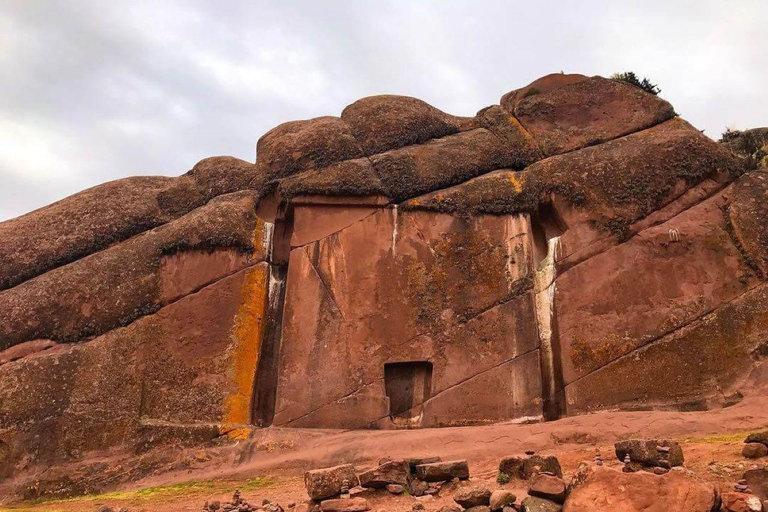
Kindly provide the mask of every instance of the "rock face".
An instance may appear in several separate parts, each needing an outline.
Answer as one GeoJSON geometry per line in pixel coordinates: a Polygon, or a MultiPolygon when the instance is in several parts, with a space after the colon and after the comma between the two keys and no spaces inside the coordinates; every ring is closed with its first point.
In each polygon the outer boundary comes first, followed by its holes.
{"type": "Polygon", "coordinates": [[[716,502],[716,493],[714,488],[707,484],[701,483],[679,471],[673,470],[662,476],[657,476],[646,472],[624,473],[600,467],[581,485],[572,491],[566,501],[562,512],[590,512],[596,510],[610,510],[616,512],[634,512],[638,511],[661,512],[709,512],[713,510],[716,502]]]}
{"type": "MultiPolygon", "coordinates": [[[[604,408],[705,408],[722,406],[768,354],[768,231],[764,130],[750,131],[714,143],[675,114],[669,103],[628,84],[583,75],[550,75],[511,92],[470,118],[454,117],[412,97],[386,96],[363,98],[335,116],[284,123],[260,137],[254,164],[229,157],[209,157],[178,178],[138,177],[106,183],[0,225],[0,440],[10,469],[32,452],[40,464],[94,450],[125,446],[135,451],[170,442],[198,443],[222,436],[241,440],[258,427],[401,428],[449,426],[559,417],[604,408]]],[[[437,481],[469,474],[465,463],[411,464],[417,476],[437,481]]],[[[509,474],[526,478],[538,471],[561,472],[538,460],[510,463],[509,474]]],[[[370,483],[409,486],[400,476],[371,475],[370,483]]]]}

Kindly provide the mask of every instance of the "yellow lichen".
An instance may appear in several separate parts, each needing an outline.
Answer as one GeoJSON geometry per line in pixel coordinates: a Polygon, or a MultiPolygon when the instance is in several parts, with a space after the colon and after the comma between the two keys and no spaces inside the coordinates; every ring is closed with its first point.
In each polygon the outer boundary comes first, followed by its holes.
{"type": "Polygon", "coordinates": [[[518,179],[516,175],[514,173],[510,173],[509,176],[509,180],[510,182],[513,186],[515,190],[518,194],[522,192],[523,188],[523,184],[521,179],[518,179]]]}
{"type": "MultiPolygon", "coordinates": [[[[232,370],[235,392],[226,400],[224,423],[228,424],[245,425],[250,423],[252,396],[265,320],[268,294],[268,264],[260,264],[247,272],[241,293],[241,301],[235,324],[234,335],[234,349],[232,359],[232,370]]],[[[242,435],[241,429],[233,429],[226,434],[230,437],[242,435]]]]}
{"type": "Polygon", "coordinates": [[[258,219],[253,232],[252,240],[253,252],[254,257],[265,256],[269,249],[267,246],[269,242],[266,238],[268,228],[266,223],[258,219]]]}

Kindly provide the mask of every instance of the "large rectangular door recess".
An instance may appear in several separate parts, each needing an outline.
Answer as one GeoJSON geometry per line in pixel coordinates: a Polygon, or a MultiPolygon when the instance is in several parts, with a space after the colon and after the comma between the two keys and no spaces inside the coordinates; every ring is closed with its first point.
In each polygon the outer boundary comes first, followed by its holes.
{"type": "Polygon", "coordinates": [[[421,417],[421,405],[430,397],[432,372],[432,363],[421,361],[417,362],[402,362],[385,364],[385,390],[390,402],[390,416],[394,421],[400,420],[411,421],[421,417]]]}

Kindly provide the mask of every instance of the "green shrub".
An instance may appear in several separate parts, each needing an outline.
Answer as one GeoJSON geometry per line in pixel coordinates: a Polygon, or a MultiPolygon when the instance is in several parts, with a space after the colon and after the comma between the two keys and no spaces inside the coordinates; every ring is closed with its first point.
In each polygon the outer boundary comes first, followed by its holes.
{"type": "Polygon", "coordinates": [[[736,129],[728,128],[722,133],[720,142],[724,144],[736,155],[744,159],[744,165],[747,170],[753,170],[765,164],[766,157],[768,157],[768,133],[765,133],[761,130],[753,130],[743,131],[736,129]]]}
{"type": "Polygon", "coordinates": [[[509,476],[507,474],[500,472],[498,474],[496,479],[497,483],[501,485],[509,483],[511,480],[509,476]]]}
{"type": "Polygon", "coordinates": [[[639,79],[637,75],[632,71],[626,71],[628,72],[617,73],[613,74],[611,78],[614,80],[624,82],[636,86],[653,95],[657,95],[662,91],[657,85],[652,83],[646,78],[639,79]]]}

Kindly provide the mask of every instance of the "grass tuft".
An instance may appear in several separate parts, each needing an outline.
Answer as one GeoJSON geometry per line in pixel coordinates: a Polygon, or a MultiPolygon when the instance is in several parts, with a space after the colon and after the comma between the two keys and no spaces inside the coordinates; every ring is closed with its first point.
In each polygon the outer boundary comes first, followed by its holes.
{"type": "Polygon", "coordinates": [[[6,508],[0,508],[0,512],[63,512],[69,509],[65,507],[59,508],[55,507],[56,504],[83,502],[100,502],[113,501],[130,502],[135,505],[139,505],[149,502],[157,502],[172,501],[178,498],[209,494],[231,493],[236,489],[247,492],[268,488],[274,486],[276,482],[268,477],[256,477],[245,480],[206,480],[186,482],[148,487],[129,491],[120,491],[67,498],[41,499],[27,502],[6,508]],[[40,508],[41,504],[45,504],[45,508],[40,508]]]}

